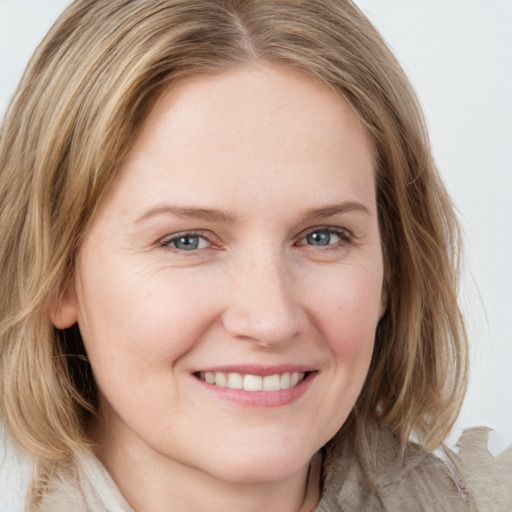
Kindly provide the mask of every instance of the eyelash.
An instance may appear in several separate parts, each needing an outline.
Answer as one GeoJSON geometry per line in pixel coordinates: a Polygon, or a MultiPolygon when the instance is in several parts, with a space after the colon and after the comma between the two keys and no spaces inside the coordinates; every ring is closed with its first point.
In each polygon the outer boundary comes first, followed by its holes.
{"type": "MultiPolygon", "coordinates": [[[[323,250],[327,250],[346,247],[355,244],[354,237],[349,231],[345,229],[326,226],[320,226],[311,229],[299,236],[297,242],[294,243],[294,246],[317,247],[323,248],[323,250]],[[331,244],[315,246],[311,244],[300,243],[309,236],[320,231],[329,235],[336,235],[341,239],[337,242],[331,244]]],[[[205,249],[218,248],[215,244],[208,239],[204,232],[198,231],[184,231],[164,238],[159,241],[159,246],[182,255],[190,254],[194,254],[205,249]],[[209,247],[192,249],[188,251],[171,245],[181,238],[193,238],[195,237],[205,240],[209,245],[209,247]]]]}

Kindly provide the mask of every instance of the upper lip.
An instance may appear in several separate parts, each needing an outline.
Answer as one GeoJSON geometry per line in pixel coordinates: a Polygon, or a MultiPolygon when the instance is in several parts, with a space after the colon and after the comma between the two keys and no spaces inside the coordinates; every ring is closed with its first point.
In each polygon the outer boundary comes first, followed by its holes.
{"type": "Polygon", "coordinates": [[[205,372],[214,372],[234,373],[256,375],[263,377],[278,374],[291,373],[295,372],[302,373],[307,373],[317,370],[312,365],[295,364],[269,365],[250,364],[246,364],[242,365],[226,365],[201,368],[192,373],[205,372]]]}

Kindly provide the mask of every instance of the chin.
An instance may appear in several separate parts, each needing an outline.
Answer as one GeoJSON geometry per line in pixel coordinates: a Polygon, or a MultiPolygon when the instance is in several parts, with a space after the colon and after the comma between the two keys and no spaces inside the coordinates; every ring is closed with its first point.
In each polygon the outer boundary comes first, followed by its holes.
{"type": "Polygon", "coordinates": [[[267,443],[263,450],[260,444],[254,446],[254,450],[247,450],[247,446],[243,451],[238,451],[235,447],[219,459],[206,461],[217,478],[234,483],[243,484],[265,483],[284,480],[288,478],[307,467],[316,450],[306,451],[303,443],[293,447],[286,448],[282,445],[278,446],[267,443]]]}

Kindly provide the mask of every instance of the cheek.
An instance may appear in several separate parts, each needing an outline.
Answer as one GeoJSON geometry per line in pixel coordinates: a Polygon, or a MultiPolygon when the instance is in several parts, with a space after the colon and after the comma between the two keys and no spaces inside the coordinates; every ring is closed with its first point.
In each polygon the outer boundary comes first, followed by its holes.
{"type": "MultiPolygon", "coordinates": [[[[215,295],[207,285],[199,287],[192,277],[168,271],[138,272],[133,268],[112,265],[100,275],[94,271],[82,274],[79,304],[79,324],[88,354],[98,379],[116,374],[126,377],[125,386],[136,377],[146,378],[160,370],[170,376],[169,370],[190,350],[196,345],[218,314],[214,300],[215,295]]],[[[99,268],[89,264],[88,269],[99,268]]]]}
{"type": "Polygon", "coordinates": [[[358,271],[353,267],[340,270],[337,274],[332,273],[330,279],[324,281],[324,286],[318,288],[310,305],[310,316],[320,332],[319,340],[331,363],[325,373],[324,389],[320,392],[324,399],[315,406],[315,417],[326,418],[322,434],[325,441],[332,438],[346,420],[357,401],[367,376],[373,352],[376,327],[380,317],[381,280],[378,267],[376,272],[358,271]]]}
{"type": "Polygon", "coordinates": [[[369,272],[362,270],[344,269],[324,280],[324,286],[317,290],[312,299],[312,309],[316,318],[316,322],[322,330],[332,352],[342,354],[347,358],[356,357],[360,354],[366,356],[372,351],[376,327],[380,318],[382,304],[381,297],[382,281],[378,266],[369,272]]]}

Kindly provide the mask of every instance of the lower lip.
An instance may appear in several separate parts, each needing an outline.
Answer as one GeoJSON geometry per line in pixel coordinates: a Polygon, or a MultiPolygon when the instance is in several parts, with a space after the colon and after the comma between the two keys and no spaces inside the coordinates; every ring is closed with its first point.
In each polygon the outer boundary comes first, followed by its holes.
{"type": "Polygon", "coordinates": [[[309,372],[301,382],[292,388],[275,391],[248,391],[241,389],[233,389],[209,384],[195,376],[193,377],[203,388],[212,393],[219,398],[234,402],[242,406],[251,407],[269,408],[285,406],[299,400],[306,392],[316,376],[317,372],[309,372]]]}

